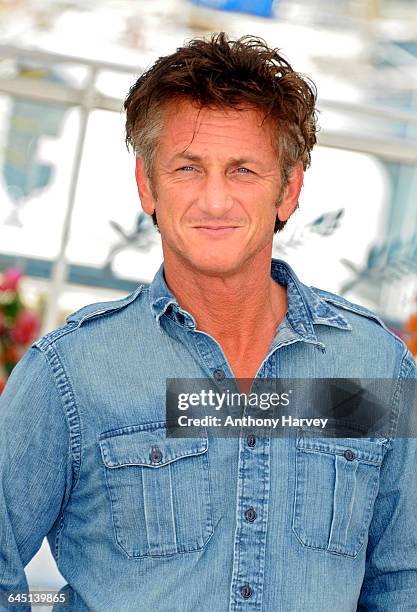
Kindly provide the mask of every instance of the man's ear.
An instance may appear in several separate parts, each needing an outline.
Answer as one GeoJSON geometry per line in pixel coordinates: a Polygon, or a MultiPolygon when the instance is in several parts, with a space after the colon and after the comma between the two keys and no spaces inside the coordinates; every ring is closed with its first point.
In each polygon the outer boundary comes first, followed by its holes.
{"type": "Polygon", "coordinates": [[[304,171],[302,162],[300,161],[294,168],[291,173],[288,184],[285,188],[281,201],[277,208],[277,215],[280,221],[286,222],[296,209],[299,197],[303,185],[304,171]]]}
{"type": "Polygon", "coordinates": [[[144,165],[143,161],[141,157],[136,157],[136,163],[135,174],[139,197],[141,202],[142,209],[146,214],[151,215],[155,212],[155,202],[150,184],[150,181],[145,171],[144,165]]]}

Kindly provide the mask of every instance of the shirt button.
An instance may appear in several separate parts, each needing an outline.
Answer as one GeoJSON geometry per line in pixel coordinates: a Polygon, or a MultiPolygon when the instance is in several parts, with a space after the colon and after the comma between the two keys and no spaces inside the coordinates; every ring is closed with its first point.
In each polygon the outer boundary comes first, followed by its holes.
{"type": "Polygon", "coordinates": [[[244,514],[245,518],[248,522],[254,522],[257,516],[255,509],[252,507],[251,507],[247,509],[244,514]]]}
{"type": "Polygon", "coordinates": [[[253,448],[256,444],[256,438],[254,434],[249,434],[247,437],[247,443],[249,447],[253,448]]]}
{"type": "Polygon", "coordinates": [[[223,381],[225,377],[225,374],[223,370],[221,369],[215,369],[213,373],[214,377],[216,381],[223,381]]]}
{"type": "Polygon", "coordinates": [[[155,447],[153,447],[150,453],[150,458],[153,464],[154,463],[159,463],[162,459],[162,453],[159,448],[155,447]]]}
{"type": "Polygon", "coordinates": [[[251,597],[253,593],[253,589],[249,586],[251,585],[245,584],[247,585],[242,586],[240,590],[240,593],[243,598],[247,599],[251,597]]]}
{"type": "Polygon", "coordinates": [[[346,460],[351,461],[355,458],[355,456],[354,452],[350,449],[346,449],[344,452],[344,458],[345,456],[346,460]]]}

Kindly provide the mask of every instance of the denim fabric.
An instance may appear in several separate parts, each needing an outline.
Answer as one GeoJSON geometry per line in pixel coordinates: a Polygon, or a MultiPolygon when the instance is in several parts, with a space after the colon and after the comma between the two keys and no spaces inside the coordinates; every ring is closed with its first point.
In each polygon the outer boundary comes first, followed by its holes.
{"type": "MultiPolygon", "coordinates": [[[[0,590],[26,590],[25,567],[46,537],[73,601],[67,612],[90,610],[100,612],[235,612],[239,611],[296,612],[417,611],[417,445],[413,438],[317,438],[299,429],[285,438],[248,436],[220,438],[208,433],[187,439],[165,437],[165,378],[192,378],[234,376],[220,346],[210,335],[198,330],[192,315],[180,308],[165,283],[162,266],[149,288],[140,287],[124,299],[87,306],[69,317],[66,325],[36,341],[13,372],[0,403],[0,590]],[[349,448],[355,460],[346,459],[349,448]]],[[[302,284],[285,261],[272,260],[272,277],[288,289],[288,311],[256,376],[260,378],[370,377],[395,379],[395,391],[391,400],[393,434],[400,419],[408,419],[407,406],[400,408],[404,378],[417,377],[416,364],[403,343],[370,311],[328,292],[302,284]]],[[[28,610],[23,606],[9,608],[0,605],[0,610],[28,610]]]]}

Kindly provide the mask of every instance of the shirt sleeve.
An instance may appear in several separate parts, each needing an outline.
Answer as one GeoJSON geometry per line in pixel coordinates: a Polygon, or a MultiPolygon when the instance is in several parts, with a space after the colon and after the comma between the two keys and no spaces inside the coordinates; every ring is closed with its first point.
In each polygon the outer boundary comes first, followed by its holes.
{"type": "MultiPolygon", "coordinates": [[[[49,365],[43,353],[36,347],[31,347],[14,369],[3,393],[0,397],[0,596],[5,597],[5,591],[27,592],[28,585],[24,569],[39,549],[44,538],[48,534],[61,512],[64,499],[69,488],[71,477],[71,462],[69,448],[69,434],[62,403],[49,365]]],[[[12,606],[0,599],[0,612],[21,611],[30,610],[30,606],[12,606]]]]}
{"type": "Polygon", "coordinates": [[[408,351],[402,362],[400,377],[402,384],[398,405],[401,433],[407,436],[393,438],[381,468],[379,492],[375,503],[373,517],[369,533],[365,574],[357,609],[358,611],[387,612],[398,610],[402,612],[415,611],[417,603],[417,457],[416,420],[416,380],[406,380],[417,378],[416,362],[408,351]]]}

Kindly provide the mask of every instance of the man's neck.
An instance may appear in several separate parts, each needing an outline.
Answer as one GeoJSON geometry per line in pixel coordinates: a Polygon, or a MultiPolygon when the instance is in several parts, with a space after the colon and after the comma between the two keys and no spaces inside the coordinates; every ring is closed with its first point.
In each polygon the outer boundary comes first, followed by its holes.
{"type": "Polygon", "coordinates": [[[284,317],[287,310],[287,295],[286,288],[280,285],[271,278],[271,259],[264,257],[260,260],[250,263],[237,273],[226,277],[209,276],[188,268],[179,267],[177,262],[167,259],[164,265],[165,279],[171,291],[175,296],[180,306],[191,314],[196,320],[198,329],[207,333],[216,339],[222,347],[231,364],[232,360],[238,365],[239,356],[246,362],[251,358],[257,363],[261,361],[274,335],[277,326],[284,317]]]}

